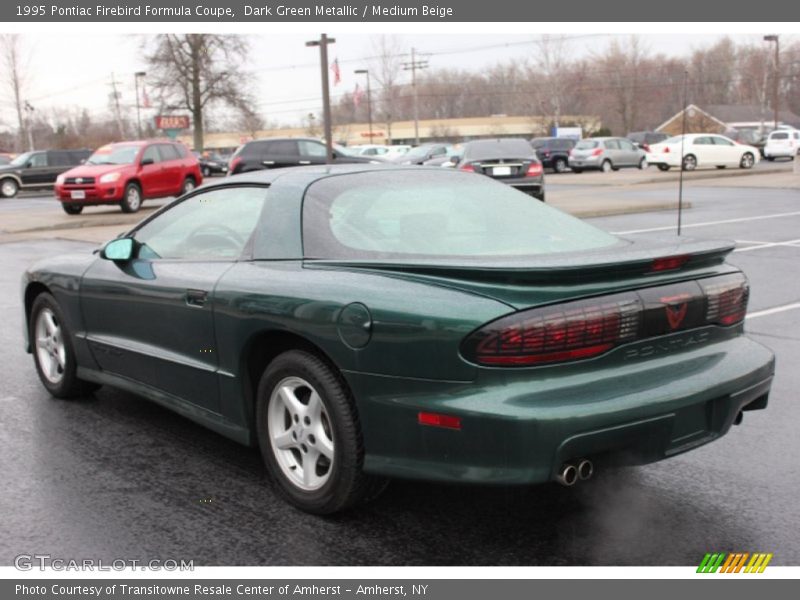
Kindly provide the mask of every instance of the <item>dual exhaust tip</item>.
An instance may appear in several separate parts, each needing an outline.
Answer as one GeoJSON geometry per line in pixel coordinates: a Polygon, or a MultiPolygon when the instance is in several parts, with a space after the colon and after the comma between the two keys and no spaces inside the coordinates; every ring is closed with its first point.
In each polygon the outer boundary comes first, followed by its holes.
{"type": "Polygon", "coordinates": [[[568,487],[575,485],[580,480],[588,480],[594,473],[594,466],[591,460],[585,459],[580,459],[577,461],[564,463],[560,468],[557,475],[556,480],[561,484],[568,487]]]}

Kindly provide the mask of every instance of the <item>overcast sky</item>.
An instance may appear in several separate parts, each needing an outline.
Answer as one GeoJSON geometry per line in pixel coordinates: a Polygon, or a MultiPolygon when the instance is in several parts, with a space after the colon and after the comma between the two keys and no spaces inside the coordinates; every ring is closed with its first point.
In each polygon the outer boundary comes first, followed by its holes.
{"type": "MultiPolygon", "coordinates": [[[[147,70],[141,47],[144,40],[143,36],[120,34],[28,34],[23,35],[24,50],[29,59],[25,96],[36,109],[45,112],[55,107],[84,107],[103,116],[108,112],[112,73],[117,81],[123,105],[133,108],[135,104],[133,72],[147,70]]],[[[250,79],[250,90],[260,103],[260,112],[266,119],[286,124],[296,123],[308,112],[320,112],[320,83],[318,49],[305,47],[304,42],[319,35],[310,33],[306,35],[248,35],[251,45],[250,57],[243,66],[250,79]]],[[[477,71],[501,62],[529,57],[536,51],[537,36],[453,33],[433,35],[396,34],[406,48],[414,47],[420,53],[432,53],[428,60],[432,68],[460,68],[477,71]]],[[[339,35],[333,30],[328,34],[338,40],[330,49],[330,59],[339,58],[343,81],[331,90],[334,96],[349,91],[364,77],[352,74],[353,69],[368,67],[364,59],[375,54],[373,48],[374,36],[352,33],[339,35]]],[[[649,34],[641,38],[651,52],[682,56],[693,49],[711,45],[723,36],[717,34],[709,35],[649,34]]],[[[602,51],[615,36],[611,34],[579,34],[572,36],[566,33],[570,57],[578,57],[602,51]]],[[[0,127],[16,123],[8,88],[4,84],[0,97],[0,127]]],[[[737,42],[764,44],[760,35],[731,35],[737,42]]],[[[153,115],[152,111],[144,111],[143,117],[153,115]]]]}

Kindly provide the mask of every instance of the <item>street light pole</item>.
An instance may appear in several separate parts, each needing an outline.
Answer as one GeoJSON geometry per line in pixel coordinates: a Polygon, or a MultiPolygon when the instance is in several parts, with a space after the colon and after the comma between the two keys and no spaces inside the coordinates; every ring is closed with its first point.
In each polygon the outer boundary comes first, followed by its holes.
{"type": "Polygon", "coordinates": [[[34,143],[32,127],[32,114],[35,110],[33,106],[27,101],[25,101],[24,110],[26,111],[27,123],[27,132],[28,150],[33,152],[34,148],[34,143]]]}
{"type": "Polygon", "coordinates": [[[774,127],[777,131],[779,122],[779,83],[780,79],[779,56],[779,37],[776,33],[771,35],[765,35],[763,39],[766,41],[775,43],[775,55],[774,59],[775,65],[773,95],[774,123],[774,127]]]}
{"type": "Polygon", "coordinates": [[[335,38],[328,38],[324,32],[319,40],[314,40],[306,42],[307,47],[320,46],[321,73],[322,85],[323,109],[324,128],[327,154],[326,162],[330,165],[333,161],[333,150],[332,131],[330,101],[329,91],[328,60],[327,45],[335,42],[335,38]]]}
{"type": "Polygon", "coordinates": [[[367,90],[368,120],[369,126],[369,135],[370,143],[373,143],[373,132],[372,109],[371,93],[370,78],[369,70],[365,69],[361,69],[355,70],[355,74],[366,74],[367,90]]]}
{"type": "Polygon", "coordinates": [[[417,70],[428,68],[428,60],[417,60],[416,50],[412,47],[411,52],[411,62],[403,64],[404,70],[410,70],[412,74],[413,104],[415,131],[415,145],[419,145],[420,141],[419,134],[418,98],[416,74],[417,70]]]}
{"type": "Polygon", "coordinates": [[[144,77],[147,73],[139,71],[134,74],[135,84],[136,105],[137,119],[137,126],[138,138],[141,139],[142,137],[142,133],[140,111],[139,88],[139,81],[140,77],[144,77]]]}

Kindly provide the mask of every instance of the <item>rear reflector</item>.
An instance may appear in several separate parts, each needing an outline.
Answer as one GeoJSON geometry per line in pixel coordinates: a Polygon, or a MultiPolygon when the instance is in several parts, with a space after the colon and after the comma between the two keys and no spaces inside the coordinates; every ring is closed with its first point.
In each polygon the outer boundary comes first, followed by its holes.
{"type": "Polygon", "coordinates": [[[574,301],[522,311],[505,316],[478,329],[464,339],[460,351],[467,361],[486,366],[505,367],[533,366],[573,361],[598,356],[624,344],[709,325],[730,326],[741,322],[745,318],[749,288],[743,274],[735,274],[648,288],[591,299],[574,301]]]}
{"type": "Polygon", "coordinates": [[[418,423],[421,425],[425,425],[445,428],[459,430],[461,429],[461,421],[459,417],[435,413],[423,412],[418,412],[418,423]]]}

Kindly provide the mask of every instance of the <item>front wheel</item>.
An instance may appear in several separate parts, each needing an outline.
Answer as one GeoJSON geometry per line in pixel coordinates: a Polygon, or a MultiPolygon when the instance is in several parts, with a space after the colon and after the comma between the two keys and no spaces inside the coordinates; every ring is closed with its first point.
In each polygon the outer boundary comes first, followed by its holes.
{"type": "Polygon", "coordinates": [[[312,514],[330,514],[349,508],[378,494],[385,485],[385,481],[363,474],[364,446],[355,404],[340,376],[318,357],[304,351],[292,350],[279,355],[266,369],[258,385],[256,415],[259,445],[270,476],[286,499],[299,508],[312,514]]]}
{"type": "Polygon", "coordinates": [[[7,198],[11,198],[15,196],[18,192],[19,186],[15,180],[11,178],[5,178],[0,183],[0,195],[7,198]]]}
{"type": "Polygon", "coordinates": [[[81,213],[84,207],[80,205],[70,204],[62,204],[62,207],[65,213],[69,215],[77,215],[81,213]]]}
{"type": "Polygon", "coordinates": [[[740,161],[740,168],[745,169],[749,169],[753,167],[755,163],[755,159],[753,154],[748,152],[743,155],[740,161]]]}
{"type": "Polygon", "coordinates": [[[58,398],[69,398],[88,394],[99,386],[78,379],[75,355],[71,340],[71,333],[65,321],[61,310],[54,297],[48,293],[43,293],[36,297],[31,310],[29,325],[29,331],[35,364],[39,378],[50,394],[58,398]]]}
{"type": "Polygon", "coordinates": [[[121,205],[122,211],[126,213],[132,213],[136,212],[141,208],[142,200],[142,192],[140,187],[135,183],[128,183],[126,187],[121,205]]]}
{"type": "Polygon", "coordinates": [[[646,170],[649,166],[647,159],[643,157],[639,162],[638,167],[641,170],[646,170]]]}

